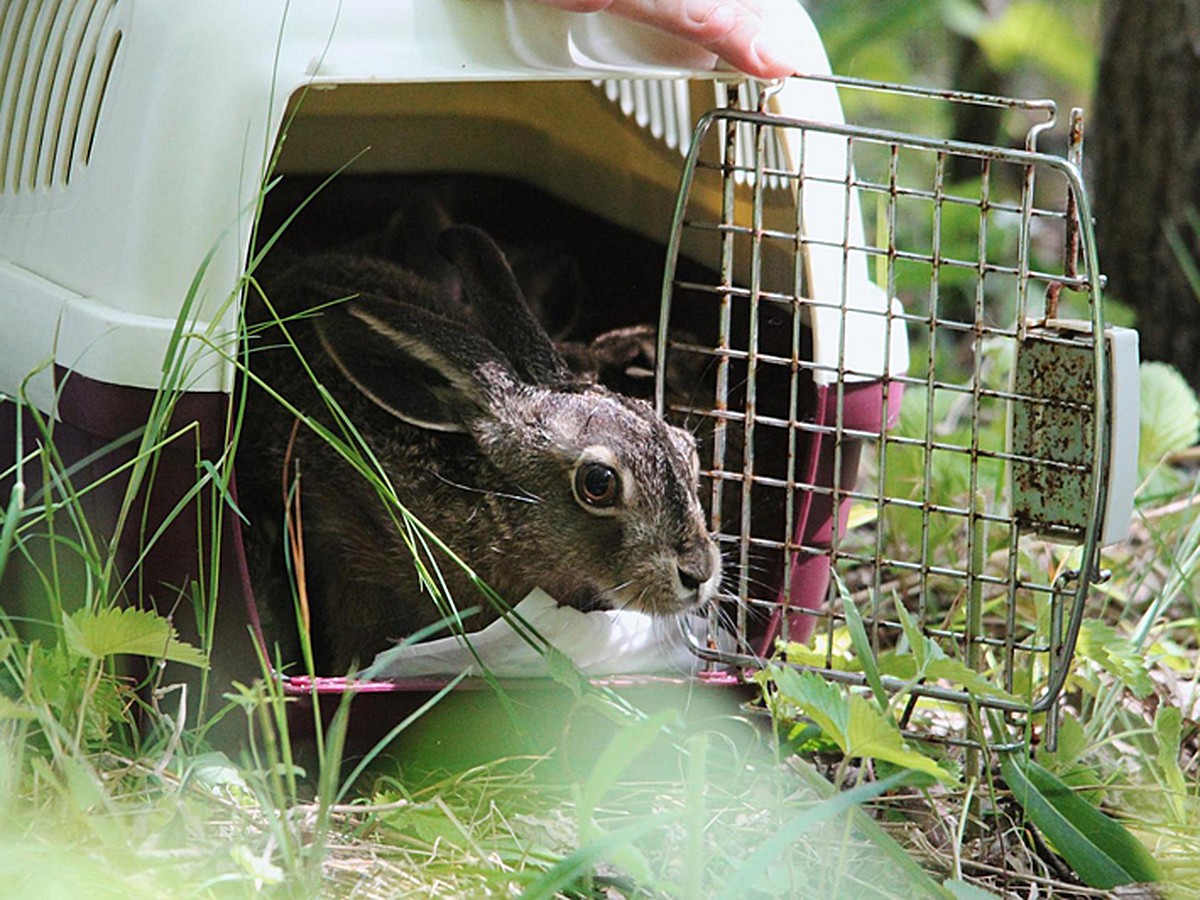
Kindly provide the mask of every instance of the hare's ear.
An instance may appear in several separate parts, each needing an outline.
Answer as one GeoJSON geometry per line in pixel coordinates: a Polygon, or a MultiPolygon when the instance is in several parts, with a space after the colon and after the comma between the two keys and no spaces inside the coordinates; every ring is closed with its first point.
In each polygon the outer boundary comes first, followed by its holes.
{"type": "Polygon", "coordinates": [[[493,345],[456,322],[405,303],[372,296],[363,296],[328,310],[316,320],[316,330],[322,346],[345,377],[373,402],[399,419],[421,428],[446,432],[465,432],[469,422],[489,412],[495,398],[517,383],[504,358],[493,345]]]}
{"type": "Polygon", "coordinates": [[[541,325],[533,315],[501,250],[485,232],[473,226],[459,225],[443,231],[438,241],[440,251],[458,266],[463,280],[464,292],[485,336],[507,356],[518,375],[532,384],[554,384],[570,379],[570,371],[541,325]]]}
{"type": "Polygon", "coordinates": [[[393,215],[379,238],[379,250],[382,256],[448,290],[458,292],[459,276],[457,270],[437,249],[437,236],[454,224],[452,217],[433,189],[427,186],[415,186],[410,190],[406,190],[404,204],[393,215]]]}

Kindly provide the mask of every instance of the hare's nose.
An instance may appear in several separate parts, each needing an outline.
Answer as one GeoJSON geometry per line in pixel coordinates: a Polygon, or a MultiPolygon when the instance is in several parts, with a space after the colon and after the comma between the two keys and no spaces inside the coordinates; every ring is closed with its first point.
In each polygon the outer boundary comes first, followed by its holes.
{"type": "Polygon", "coordinates": [[[680,582],[685,589],[689,591],[697,591],[705,579],[693,569],[691,569],[681,564],[678,568],[678,574],[680,582]]]}
{"type": "Polygon", "coordinates": [[[711,555],[698,548],[684,558],[679,560],[677,567],[679,580],[684,589],[688,591],[696,591],[713,576],[713,561],[711,555]]]}

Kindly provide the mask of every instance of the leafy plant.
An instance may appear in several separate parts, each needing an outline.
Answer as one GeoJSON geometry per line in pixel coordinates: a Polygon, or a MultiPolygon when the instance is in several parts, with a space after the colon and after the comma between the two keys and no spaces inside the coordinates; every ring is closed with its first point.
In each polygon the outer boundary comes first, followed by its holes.
{"type": "MultiPolygon", "coordinates": [[[[768,685],[768,700],[775,718],[781,722],[802,715],[812,720],[843,754],[845,764],[853,760],[880,760],[952,783],[954,778],[931,759],[908,747],[895,723],[876,706],[859,694],[847,694],[837,685],[812,672],[799,672],[786,666],[770,665],[757,676],[762,684],[768,685]]],[[[791,737],[797,735],[804,726],[799,724],[792,726],[791,737]]]]}
{"type": "Polygon", "coordinates": [[[1162,871],[1145,847],[1122,825],[1081,798],[1067,785],[1037,763],[1018,753],[1001,753],[999,757],[1001,770],[1016,800],[1031,820],[1053,844],[1055,848],[1072,867],[1084,883],[1093,888],[1109,889],[1122,885],[1162,880],[1162,871]]]}
{"type": "Polygon", "coordinates": [[[1145,482],[1139,494],[1144,503],[1177,492],[1182,486],[1180,478],[1169,465],[1169,457],[1192,446],[1200,435],[1200,403],[1195,392],[1176,369],[1164,363],[1150,361],[1142,364],[1140,370],[1140,433],[1138,458],[1139,476],[1145,482]]]}

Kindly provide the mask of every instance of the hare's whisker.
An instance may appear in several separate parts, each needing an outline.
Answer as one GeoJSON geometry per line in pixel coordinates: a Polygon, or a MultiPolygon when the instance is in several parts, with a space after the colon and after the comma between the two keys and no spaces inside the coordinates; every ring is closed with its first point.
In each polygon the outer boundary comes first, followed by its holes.
{"type": "Polygon", "coordinates": [[[435,471],[433,473],[436,478],[449,486],[471,493],[492,496],[524,503],[536,504],[542,502],[541,498],[531,493],[517,494],[512,494],[491,489],[477,488],[454,481],[435,471]]]}

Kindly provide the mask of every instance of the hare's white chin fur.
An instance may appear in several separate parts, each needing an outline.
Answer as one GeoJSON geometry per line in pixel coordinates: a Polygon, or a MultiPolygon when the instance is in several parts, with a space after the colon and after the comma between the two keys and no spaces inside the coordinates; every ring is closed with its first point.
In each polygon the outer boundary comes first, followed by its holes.
{"type": "Polygon", "coordinates": [[[681,603],[689,607],[699,607],[707,605],[716,595],[721,581],[721,572],[718,565],[711,577],[700,585],[696,590],[689,590],[680,583],[678,587],[678,593],[681,603]]]}

